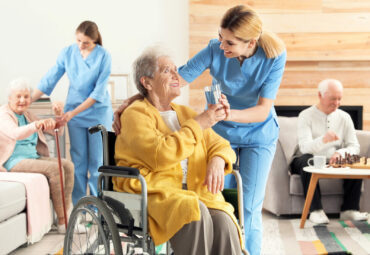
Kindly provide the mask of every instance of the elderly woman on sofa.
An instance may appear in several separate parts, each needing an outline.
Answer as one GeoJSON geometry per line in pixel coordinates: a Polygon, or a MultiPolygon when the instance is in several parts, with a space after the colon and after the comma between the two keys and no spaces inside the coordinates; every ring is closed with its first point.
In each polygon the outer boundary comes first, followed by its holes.
{"type": "MultiPolygon", "coordinates": [[[[146,50],[134,63],[134,77],[136,85],[143,98],[135,101],[121,114],[121,132],[116,139],[115,157],[117,165],[134,167],[139,169],[146,180],[148,187],[148,200],[149,230],[155,244],[160,244],[169,240],[176,255],[187,254],[241,254],[240,232],[235,218],[233,214],[233,207],[225,201],[221,193],[223,187],[224,175],[232,171],[232,165],[236,158],[235,154],[230,146],[229,142],[217,135],[210,127],[226,117],[229,106],[225,96],[218,105],[210,105],[209,109],[198,115],[187,107],[172,103],[173,99],[180,95],[179,77],[176,67],[170,58],[158,48],[153,47],[146,50]]],[[[118,177],[113,177],[114,190],[136,193],[141,192],[139,180],[131,180],[118,177]]]]}
{"type": "MultiPolygon", "coordinates": [[[[49,183],[52,202],[58,218],[58,232],[65,233],[65,220],[63,210],[59,172],[57,159],[49,157],[49,153],[43,131],[51,133],[56,126],[56,121],[53,119],[39,119],[27,110],[31,102],[31,89],[28,83],[22,79],[18,79],[11,82],[8,97],[8,104],[4,105],[0,107],[0,171],[39,173],[46,176],[49,183]]],[[[64,172],[65,201],[67,206],[71,205],[71,196],[74,180],[74,165],[69,161],[62,158],[62,164],[64,172]]],[[[61,115],[63,112],[61,104],[55,104],[53,107],[55,115],[61,115]]]]}

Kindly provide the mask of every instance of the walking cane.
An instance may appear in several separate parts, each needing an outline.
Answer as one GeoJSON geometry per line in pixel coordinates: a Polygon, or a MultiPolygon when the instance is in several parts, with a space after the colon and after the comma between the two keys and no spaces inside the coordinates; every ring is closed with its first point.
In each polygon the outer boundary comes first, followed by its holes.
{"type": "Polygon", "coordinates": [[[60,179],[61,189],[62,198],[64,215],[65,221],[65,227],[67,231],[67,216],[65,202],[64,188],[63,181],[63,175],[61,159],[59,143],[59,138],[58,131],[59,133],[59,129],[58,127],[54,129],[55,133],[56,146],[57,150],[58,162],[60,179]]]}

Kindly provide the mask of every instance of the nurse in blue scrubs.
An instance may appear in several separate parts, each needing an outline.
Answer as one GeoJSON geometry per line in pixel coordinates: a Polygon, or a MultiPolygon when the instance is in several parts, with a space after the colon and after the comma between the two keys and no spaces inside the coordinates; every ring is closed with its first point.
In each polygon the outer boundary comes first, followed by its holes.
{"type": "MultiPolygon", "coordinates": [[[[286,51],[283,42],[274,34],[263,29],[261,20],[255,11],[246,6],[237,6],[228,10],[222,18],[218,39],[211,40],[208,45],[179,69],[179,73],[187,82],[191,82],[207,69],[209,69],[214,81],[220,83],[222,92],[230,103],[230,114],[226,120],[217,123],[213,128],[217,133],[230,141],[238,156],[241,176],[243,181],[244,203],[245,231],[246,237],[245,246],[251,255],[260,254],[261,250],[262,228],[262,207],[267,179],[275,151],[279,130],[276,114],[273,104],[282,78],[286,60],[286,51]]],[[[225,187],[236,187],[235,181],[230,175],[225,177],[225,187]]]]}
{"type": "Polygon", "coordinates": [[[86,195],[87,183],[89,186],[90,194],[97,196],[98,167],[102,165],[102,140],[100,134],[97,133],[92,135],[88,133],[88,128],[98,124],[102,124],[110,130],[113,116],[110,97],[107,87],[108,81],[111,71],[111,57],[107,50],[102,47],[102,38],[96,24],[90,21],[85,21],[80,24],[76,30],[76,37],[77,43],[71,45],[63,49],[60,53],[55,64],[41,80],[38,86],[34,93],[32,100],[35,101],[43,94],[50,95],[61,77],[66,73],[70,81],[65,107],[65,113],[62,118],[68,122],[68,128],[70,140],[70,154],[75,167],[75,178],[72,196],[73,203],[76,204],[80,198],[86,195]],[[91,175],[88,179],[88,171],[91,175]]]}

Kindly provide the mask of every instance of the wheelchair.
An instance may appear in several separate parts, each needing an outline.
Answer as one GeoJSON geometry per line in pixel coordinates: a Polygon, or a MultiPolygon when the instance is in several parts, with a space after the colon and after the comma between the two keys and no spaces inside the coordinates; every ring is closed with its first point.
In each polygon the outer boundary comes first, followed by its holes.
{"type": "MultiPolygon", "coordinates": [[[[114,132],[108,132],[103,125],[98,125],[88,129],[91,134],[100,131],[103,139],[103,165],[98,170],[100,173],[98,181],[98,196],[86,196],[80,199],[74,207],[69,220],[64,241],[63,255],[78,254],[103,254],[108,255],[113,254],[117,255],[126,254],[141,254],[156,255],[156,248],[150,236],[148,228],[147,199],[147,186],[144,178],[136,168],[124,167],[115,166],[114,154],[115,142],[116,137],[114,132]],[[113,191],[113,185],[111,179],[113,176],[128,178],[134,178],[139,180],[141,184],[141,194],[136,194],[117,192],[113,191]],[[85,229],[86,233],[80,233],[78,228],[82,225],[85,229]]],[[[239,223],[244,241],[244,228],[242,183],[240,175],[237,170],[233,170],[237,183],[237,205],[239,217],[239,223]]],[[[170,254],[169,242],[166,242],[166,254],[170,254]]]]}

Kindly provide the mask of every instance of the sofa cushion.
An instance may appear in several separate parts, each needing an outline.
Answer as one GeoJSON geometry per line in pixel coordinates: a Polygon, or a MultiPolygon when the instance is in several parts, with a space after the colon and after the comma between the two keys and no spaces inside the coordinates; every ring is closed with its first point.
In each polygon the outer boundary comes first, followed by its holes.
{"type": "MultiPolygon", "coordinates": [[[[0,222],[0,254],[8,254],[15,249],[21,245],[27,243],[27,233],[26,214],[23,212],[12,217],[6,220],[7,221],[0,222]]],[[[32,254],[37,254],[36,252],[32,254]]]]}
{"type": "Polygon", "coordinates": [[[25,186],[21,183],[4,181],[0,181],[0,222],[13,216],[24,210],[26,205],[26,193],[25,186]]]}
{"type": "Polygon", "coordinates": [[[370,155],[370,132],[368,131],[360,130],[356,130],[356,135],[358,140],[360,144],[360,155],[363,156],[369,157],[370,155]]]}
{"type": "Polygon", "coordinates": [[[289,166],[291,162],[295,153],[298,148],[297,127],[298,118],[296,117],[285,117],[279,116],[278,119],[279,125],[280,127],[279,140],[282,146],[282,149],[287,163],[289,166]]]}

